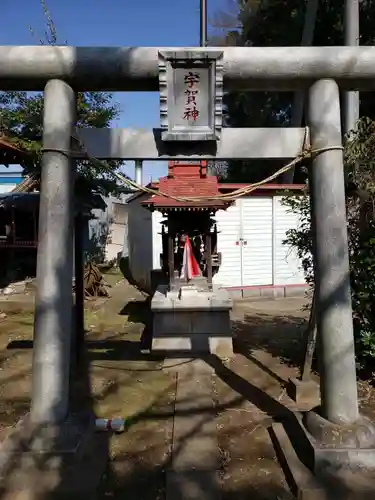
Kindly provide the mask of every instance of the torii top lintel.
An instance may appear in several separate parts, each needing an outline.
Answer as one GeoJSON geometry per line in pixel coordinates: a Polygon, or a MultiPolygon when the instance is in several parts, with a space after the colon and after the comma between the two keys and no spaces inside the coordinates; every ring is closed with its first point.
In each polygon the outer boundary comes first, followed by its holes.
{"type": "MultiPolygon", "coordinates": [[[[159,91],[159,51],[178,51],[182,48],[132,47],[80,47],[58,46],[0,46],[0,86],[2,90],[21,90],[42,91],[49,80],[54,79],[64,80],[77,91],[159,91]]],[[[228,89],[293,91],[303,88],[320,79],[335,79],[343,90],[372,90],[375,86],[375,46],[352,47],[348,46],[306,47],[250,47],[184,48],[186,52],[223,51],[223,65],[224,87],[228,89]]]]}

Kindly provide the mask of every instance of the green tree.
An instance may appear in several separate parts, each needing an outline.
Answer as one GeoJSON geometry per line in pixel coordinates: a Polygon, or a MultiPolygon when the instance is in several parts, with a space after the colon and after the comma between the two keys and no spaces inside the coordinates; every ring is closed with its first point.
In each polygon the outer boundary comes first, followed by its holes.
{"type": "MultiPolygon", "coordinates": [[[[306,1],[294,0],[234,0],[228,13],[222,13],[213,19],[215,43],[221,36],[221,43],[225,45],[254,46],[297,46],[301,43],[306,1]]],[[[293,95],[287,92],[230,92],[225,95],[226,125],[234,127],[263,127],[289,125],[293,95]]],[[[328,2],[320,2],[316,24],[314,42],[314,46],[343,45],[344,37],[343,29],[344,3],[339,0],[332,0],[328,2]]],[[[279,162],[253,161],[251,162],[230,162],[228,169],[228,181],[256,181],[264,178],[280,166],[279,162]]],[[[368,0],[360,3],[361,45],[372,45],[375,38],[375,25],[371,22],[375,14],[375,0],[368,0]]],[[[375,99],[373,93],[362,93],[361,98],[361,114],[375,119],[375,99]]],[[[297,167],[295,181],[300,182],[305,180],[301,169],[297,167]]]]}
{"type": "MultiPolygon", "coordinates": [[[[369,118],[362,118],[358,123],[356,132],[352,132],[345,142],[345,167],[348,179],[347,190],[347,211],[350,267],[354,328],[357,358],[360,363],[368,368],[373,369],[375,357],[375,211],[375,173],[373,160],[375,151],[375,122],[369,118]]],[[[301,260],[307,280],[313,287],[312,234],[311,229],[308,190],[308,185],[305,194],[299,198],[291,197],[285,197],[284,202],[291,211],[299,216],[299,226],[288,231],[286,239],[284,243],[294,248],[301,260]]]]}
{"type": "MultiPolygon", "coordinates": [[[[29,158],[22,163],[25,174],[32,174],[40,178],[43,123],[43,93],[31,93],[19,91],[13,92],[0,92],[0,110],[2,125],[11,138],[30,153],[29,158]]],[[[120,110],[118,105],[114,102],[111,94],[103,92],[85,92],[77,94],[77,126],[102,128],[107,127],[119,116],[120,110]]],[[[106,195],[117,192],[118,186],[114,173],[122,163],[118,161],[107,162],[113,170],[101,169],[86,160],[78,160],[77,165],[76,194],[81,198],[89,201],[95,193],[106,195]]],[[[45,2],[41,0],[46,22],[45,41],[41,40],[41,44],[59,45],[55,25],[45,2]]],[[[31,33],[35,36],[34,31],[30,28],[31,33]]]]}

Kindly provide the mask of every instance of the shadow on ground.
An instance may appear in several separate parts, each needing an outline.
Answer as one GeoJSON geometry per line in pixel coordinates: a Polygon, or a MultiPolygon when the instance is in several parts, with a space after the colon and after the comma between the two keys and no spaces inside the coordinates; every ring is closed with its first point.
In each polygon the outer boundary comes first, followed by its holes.
{"type": "MultiPolygon", "coordinates": [[[[109,463],[100,488],[98,498],[103,499],[110,497],[119,500],[125,497],[132,500],[138,498],[149,500],[166,500],[178,498],[207,498],[207,491],[212,490],[206,473],[197,470],[180,473],[183,477],[188,479],[172,486],[169,482],[171,476],[167,473],[172,467],[170,449],[165,460],[154,466],[145,459],[145,454],[130,453],[118,455],[114,461],[109,463]],[[187,481],[190,493],[195,492],[191,497],[186,494],[187,481]]],[[[156,404],[134,417],[128,431],[128,433],[147,420],[162,420],[172,422],[173,416],[205,415],[205,418],[194,431],[198,433],[201,427],[209,420],[215,419],[218,414],[238,408],[247,400],[270,418],[261,424],[263,428],[275,421],[280,421],[290,426],[294,420],[291,412],[281,403],[250,382],[239,376],[214,355],[205,360],[213,367],[217,377],[233,390],[234,397],[224,402],[217,401],[215,407],[204,407],[175,411],[169,402],[166,406],[156,404]]],[[[242,477],[238,487],[231,483],[230,489],[225,487],[225,477],[227,473],[225,452],[222,456],[220,475],[222,483],[221,499],[226,500],[245,500],[251,496],[255,500],[290,500],[294,498],[287,484],[277,484],[277,480],[270,476],[251,478],[242,477]]],[[[254,452],[259,454],[258,460],[274,461],[274,454],[269,437],[268,443],[253,443],[254,452]]],[[[248,439],[242,428],[238,426],[233,426],[219,432],[225,432],[228,440],[248,439]]],[[[173,451],[176,457],[186,441],[194,436],[190,434],[179,438],[180,446],[173,451]]],[[[184,400],[181,407],[188,406],[189,400],[184,400]]],[[[148,442],[147,435],[142,434],[142,440],[148,442]]],[[[156,450],[148,449],[146,455],[152,453],[156,450]]],[[[343,485],[337,485],[344,494],[343,485]]],[[[260,471],[266,472],[259,463],[260,471]]],[[[255,430],[260,425],[252,424],[255,430]]],[[[247,446],[252,447],[250,439],[247,446]]]]}
{"type": "MultiPolygon", "coordinates": [[[[207,481],[207,474],[203,471],[197,470],[190,474],[184,475],[188,478],[190,485],[189,490],[195,492],[194,496],[187,496],[183,487],[173,489],[173,497],[170,491],[167,497],[167,490],[168,486],[163,478],[166,466],[159,468],[149,468],[137,463],[136,457],[131,457],[125,456],[120,458],[120,461],[134,460],[135,465],[134,470],[125,480],[120,480],[113,470],[108,470],[107,475],[107,479],[102,488],[98,496],[99,499],[113,498],[115,500],[129,499],[132,500],[142,498],[142,500],[173,500],[179,498],[203,499],[208,498],[207,493],[212,487],[207,481]],[[149,489],[145,490],[144,486],[145,482],[149,485],[149,489]]],[[[294,497],[283,488],[275,486],[270,486],[269,481],[266,479],[254,486],[250,484],[245,488],[237,489],[233,491],[224,492],[220,495],[223,500],[247,500],[250,498],[254,500],[292,500],[294,497]]]]}
{"type": "MultiPolygon", "coordinates": [[[[126,433],[115,439],[132,440],[136,439],[142,445],[135,451],[129,449],[111,459],[109,451],[109,433],[96,434],[91,447],[87,450],[86,465],[78,474],[74,475],[71,465],[60,470],[58,484],[46,495],[40,494],[37,500],[50,500],[60,498],[78,498],[82,492],[64,494],[67,482],[71,485],[76,480],[78,491],[89,484],[95,471],[99,470],[97,463],[103,460],[107,463],[98,491],[90,493],[86,491],[85,498],[103,500],[108,498],[134,500],[168,500],[172,498],[185,498],[186,481],[173,486],[173,496],[166,494],[171,486],[168,482],[168,471],[171,467],[170,442],[170,434],[166,432],[165,440],[158,447],[151,444],[154,440],[154,430],[145,426],[146,422],[165,422],[171,432],[175,412],[171,398],[164,399],[174,389],[173,382],[154,402],[128,422],[126,433]],[[156,455],[160,460],[155,460],[156,455]]],[[[274,421],[291,422],[291,412],[281,403],[267,394],[260,388],[241,377],[214,356],[206,359],[214,369],[216,376],[232,390],[234,395],[230,400],[223,402],[217,401],[215,407],[182,410],[178,411],[178,415],[189,415],[204,414],[206,421],[229,409],[237,409],[245,401],[249,401],[270,418],[261,425],[274,421]]],[[[222,500],[244,500],[251,496],[255,500],[289,500],[293,498],[288,488],[274,483],[273,477],[259,477],[256,481],[249,479],[246,484],[246,476],[238,487],[232,485],[230,489],[222,489],[222,500]]],[[[79,378],[75,371],[73,375],[75,383],[71,396],[71,406],[73,413],[83,414],[92,407],[92,398],[90,394],[90,384],[85,375],[88,371],[88,367],[80,367],[79,378]]],[[[196,470],[187,472],[190,491],[195,491],[193,498],[206,498],[205,493],[211,487],[207,482],[207,475],[196,470]]],[[[119,342],[108,341],[117,348],[104,352],[100,359],[107,360],[120,359],[122,349],[118,350],[119,342]]],[[[225,429],[227,439],[246,439],[242,427],[235,426],[225,429]]],[[[260,454],[259,458],[273,460],[273,454],[269,446],[263,445],[254,447],[254,452],[260,454]]],[[[144,356],[140,352],[139,347],[133,346],[132,357],[136,360],[143,360],[144,356]]],[[[226,468],[225,456],[222,457],[220,477],[225,480],[226,468]]],[[[37,464],[39,473],[44,473],[49,465],[41,461],[37,464]]],[[[190,434],[181,438],[180,449],[186,440],[192,438],[190,434]]],[[[0,498],[7,498],[5,488],[0,494],[0,498]]],[[[182,406],[188,406],[189,401],[184,401],[182,406]]],[[[97,346],[102,346],[104,342],[98,342],[97,346]]],[[[200,420],[200,426],[205,424],[200,420]]],[[[177,448],[175,455],[180,452],[177,448]]],[[[251,447],[250,440],[247,446],[251,447]]]]}
{"type": "MultiPolygon", "coordinates": [[[[255,351],[260,350],[266,351],[275,358],[279,358],[281,362],[293,366],[300,366],[303,361],[305,352],[305,340],[304,336],[308,325],[308,320],[290,315],[286,316],[278,316],[256,313],[258,314],[246,314],[243,320],[232,321],[232,327],[234,334],[234,346],[235,352],[241,354],[254,362],[257,362],[253,355],[255,351]]],[[[268,367],[261,366],[266,372],[268,367]]]]}
{"type": "MultiPolygon", "coordinates": [[[[107,462],[98,493],[81,493],[65,495],[64,488],[68,479],[72,482],[72,465],[59,469],[57,483],[47,495],[38,495],[38,500],[64,498],[81,498],[105,500],[109,498],[116,500],[166,500],[166,493],[169,487],[167,471],[171,468],[171,436],[175,411],[173,404],[177,379],[172,379],[170,384],[143,410],[131,416],[127,423],[126,433],[114,437],[108,433],[96,434],[86,456],[86,467],[73,478],[78,484],[77,489],[87,487],[87,492],[101,461],[107,462]]],[[[277,397],[267,394],[265,387],[252,378],[241,376],[238,372],[235,361],[229,366],[214,356],[207,360],[213,368],[217,378],[228,391],[225,397],[219,396],[215,402],[215,407],[182,410],[177,414],[186,416],[201,413],[208,419],[216,419],[220,414],[229,416],[224,429],[218,426],[221,443],[243,443],[252,461],[251,466],[254,470],[248,475],[249,469],[243,468],[240,455],[228,458],[226,448],[220,444],[222,493],[223,500],[245,500],[251,496],[254,500],[289,500],[293,498],[288,488],[279,477],[264,472],[262,464],[275,461],[272,445],[266,430],[273,421],[292,422],[292,413],[277,397]],[[235,479],[229,482],[227,477],[236,467],[235,479]]],[[[307,322],[301,317],[257,314],[245,314],[244,320],[233,321],[236,351],[273,377],[273,384],[279,388],[284,380],[254,357],[258,350],[263,351],[287,364],[299,365],[303,352],[302,339],[307,322]]],[[[72,371],[71,409],[78,415],[93,411],[94,400],[101,401],[108,397],[119,398],[121,380],[117,378],[94,397],[91,393],[92,382],[90,378],[92,369],[99,366],[94,362],[116,362],[109,369],[118,371],[128,369],[118,362],[129,360],[139,362],[161,360],[144,352],[148,342],[123,340],[120,333],[112,338],[86,341],[86,359],[78,372],[72,371]]],[[[117,313],[128,317],[129,322],[143,324],[150,338],[151,317],[149,299],[132,300],[117,313]]],[[[196,471],[189,478],[195,493],[193,498],[204,498],[208,487],[207,476],[196,471]]],[[[7,349],[32,349],[32,341],[12,341],[7,349]]],[[[183,484],[175,486],[172,497],[169,490],[168,499],[184,498],[183,484]]],[[[132,395],[138,386],[126,388],[124,399],[131,403],[132,395]]],[[[137,382],[140,370],[134,369],[133,381],[137,382]]],[[[7,499],[7,491],[0,492],[0,500],[7,499]]],[[[181,447],[192,435],[182,436],[181,447]]],[[[43,472],[48,464],[39,463],[39,471],[43,472]]]]}
{"type": "Polygon", "coordinates": [[[141,339],[140,341],[142,350],[146,350],[151,348],[152,336],[152,322],[151,299],[148,295],[144,299],[138,300],[131,300],[120,310],[119,314],[122,316],[127,316],[128,322],[132,323],[139,324],[139,323],[144,325],[141,335],[141,339]]]}
{"type": "MultiPolygon", "coordinates": [[[[130,453],[120,454],[109,464],[102,482],[98,498],[103,499],[110,497],[119,500],[123,498],[134,500],[140,498],[148,500],[161,500],[179,498],[207,498],[207,491],[214,490],[214,486],[207,483],[211,480],[203,470],[187,471],[180,475],[188,480],[170,484],[171,477],[168,472],[172,466],[170,448],[163,443],[159,445],[164,449],[164,453],[159,453],[149,445],[139,453],[130,453]],[[165,458],[159,464],[151,464],[152,456],[156,454],[160,456],[164,454],[165,458]],[[186,490],[188,486],[191,496],[187,496],[186,490]]],[[[182,400],[180,408],[177,412],[170,401],[164,404],[155,403],[144,411],[132,417],[131,423],[128,429],[128,439],[131,439],[132,434],[136,435],[139,441],[152,443],[154,437],[141,430],[146,421],[164,421],[169,427],[169,433],[172,429],[174,416],[202,416],[197,427],[187,435],[179,436],[179,447],[174,449],[174,457],[176,457],[186,441],[194,436],[208,421],[217,419],[217,415],[232,409],[237,409],[248,400],[259,407],[272,418],[279,419],[288,418],[288,412],[282,404],[270,397],[257,387],[241,378],[214,356],[205,359],[214,369],[218,377],[232,389],[231,397],[224,401],[215,401],[215,405],[197,407],[197,401],[182,400]]],[[[242,485],[231,490],[223,488],[221,497],[226,500],[246,500],[250,495],[256,500],[276,499],[285,500],[293,498],[287,488],[282,485],[273,484],[271,478],[260,478],[256,483],[249,479],[245,487],[242,485]]],[[[224,430],[230,439],[244,439],[242,427],[233,426],[224,430]]],[[[223,481],[226,473],[225,456],[222,455],[220,476],[223,481]]],[[[262,456],[273,455],[267,446],[262,452],[262,456]]]]}
{"type": "Polygon", "coordinates": [[[128,316],[128,321],[135,323],[144,323],[144,324],[148,323],[151,316],[151,300],[149,297],[145,297],[144,300],[132,300],[127,303],[118,313],[123,316],[128,316]]]}
{"type": "MultiPolygon", "coordinates": [[[[109,457],[109,442],[108,435],[104,434],[98,439],[94,438],[93,428],[94,404],[91,389],[89,360],[83,351],[79,364],[75,363],[76,357],[72,351],[71,364],[60,366],[60,373],[70,378],[69,391],[65,394],[69,405],[69,415],[62,425],[48,426],[31,422],[28,414],[24,416],[18,426],[13,426],[9,430],[8,439],[2,448],[0,498],[6,500],[23,497],[40,499],[71,498],[70,490],[80,486],[85,477],[93,477],[97,471],[101,476],[102,472],[95,466],[99,463],[106,465],[109,457]]],[[[36,322],[51,311],[55,311],[58,304],[66,300],[60,287],[54,297],[39,304],[35,312],[36,322]]],[[[49,412],[53,415],[61,415],[64,400],[61,396],[56,403],[52,399],[49,412]]],[[[2,378],[2,385],[6,386],[11,377],[16,378],[23,374],[14,373],[7,378],[2,378]]],[[[57,282],[61,282],[61,274],[65,272],[63,268],[57,268],[57,282]]],[[[22,345],[30,347],[30,342],[22,345]]],[[[26,413],[26,404],[22,410],[26,413]]]]}

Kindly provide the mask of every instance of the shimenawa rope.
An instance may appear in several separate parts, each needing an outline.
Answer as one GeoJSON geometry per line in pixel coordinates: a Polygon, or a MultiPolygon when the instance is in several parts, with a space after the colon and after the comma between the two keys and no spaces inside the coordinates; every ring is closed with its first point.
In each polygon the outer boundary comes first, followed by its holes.
{"type": "MultiPolygon", "coordinates": [[[[181,197],[171,195],[158,190],[155,190],[148,187],[139,185],[135,182],[119,173],[114,171],[108,164],[93,157],[88,154],[81,140],[76,136],[71,137],[77,144],[81,152],[83,157],[99,168],[106,170],[116,177],[119,181],[125,185],[148,194],[162,196],[166,198],[172,199],[178,202],[194,202],[213,201],[217,200],[222,201],[233,201],[240,197],[248,194],[265,184],[275,179],[280,175],[286,172],[304,160],[331,150],[343,150],[343,146],[333,146],[315,149],[311,149],[311,147],[306,145],[307,133],[307,128],[305,128],[305,135],[300,154],[296,158],[286,165],[282,167],[274,173],[261,181],[253,183],[235,190],[230,193],[213,196],[181,197]]],[[[68,155],[77,155],[77,151],[66,151],[58,149],[42,148],[42,152],[57,152],[68,155]]]]}

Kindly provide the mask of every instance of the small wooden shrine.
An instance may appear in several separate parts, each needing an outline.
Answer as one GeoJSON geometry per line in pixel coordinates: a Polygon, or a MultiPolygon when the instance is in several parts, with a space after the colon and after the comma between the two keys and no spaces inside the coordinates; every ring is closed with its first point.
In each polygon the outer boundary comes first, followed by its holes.
{"type": "MultiPolygon", "coordinates": [[[[36,197],[30,194],[33,190],[35,184],[35,180],[32,176],[25,179],[9,193],[2,193],[0,196],[0,248],[26,248],[24,247],[36,248],[37,240],[37,206],[36,197]]],[[[0,130],[0,164],[5,166],[21,164],[28,158],[28,152],[22,149],[12,142],[10,138],[5,134],[4,130],[0,130]]]]}
{"type": "MultiPolygon", "coordinates": [[[[161,268],[169,278],[170,289],[178,287],[189,280],[189,275],[182,272],[185,246],[187,238],[190,242],[189,245],[203,277],[207,279],[208,288],[212,290],[212,277],[217,271],[221,261],[221,257],[217,250],[217,229],[215,221],[212,217],[218,209],[226,209],[230,203],[222,200],[192,201],[177,201],[159,194],[152,196],[141,203],[150,210],[159,210],[165,217],[162,227],[162,243],[161,268]]],[[[160,192],[176,197],[213,197],[219,194],[217,177],[207,174],[207,162],[197,162],[169,161],[168,166],[168,176],[160,179],[159,186],[160,192]]]]}
{"type": "MultiPolygon", "coordinates": [[[[207,162],[197,161],[170,161],[168,176],[159,180],[159,192],[142,203],[147,209],[160,211],[165,217],[161,265],[169,279],[169,286],[159,284],[150,302],[153,315],[151,350],[195,354],[193,353],[233,354],[233,340],[230,325],[230,311],[233,304],[228,291],[218,285],[214,287],[212,278],[220,263],[220,255],[217,249],[217,228],[213,217],[218,210],[227,208],[230,203],[221,199],[217,177],[207,173],[207,162]]],[[[222,124],[222,96],[223,68],[221,51],[197,52],[191,54],[184,50],[159,51],[160,116],[162,129],[161,138],[171,157],[176,154],[201,155],[202,151],[213,152],[220,140],[222,124]]]]}
{"type": "MultiPolygon", "coordinates": [[[[10,275],[15,279],[22,279],[23,275],[32,276],[35,271],[35,259],[37,243],[37,211],[38,207],[37,198],[29,189],[30,179],[25,179],[10,192],[0,193],[0,256],[2,263],[0,270],[0,281],[8,280],[10,275]]],[[[5,132],[0,123],[0,164],[7,166],[24,164],[30,155],[14,143],[5,132]]]]}

